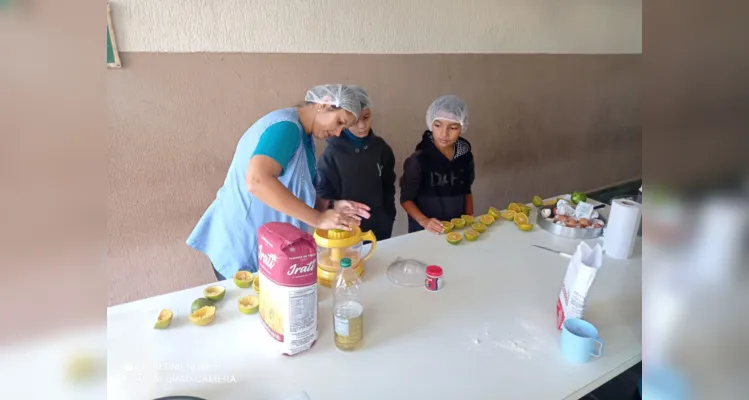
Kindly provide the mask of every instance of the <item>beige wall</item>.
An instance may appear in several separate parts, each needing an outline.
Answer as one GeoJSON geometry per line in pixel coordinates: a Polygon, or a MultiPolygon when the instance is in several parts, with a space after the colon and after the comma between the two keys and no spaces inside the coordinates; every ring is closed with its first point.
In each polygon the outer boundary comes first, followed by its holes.
{"type": "MultiPolygon", "coordinates": [[[[588,190],[641,176],[641,135],[638,82],[640,55],[304,55],[282,54],[157,54],[135,53],[122,55],[125,68],[107,74],[110,133],[109,199],[108,208],[110,305],[209,282],[213,277],[207,258],[187,247],[185,240],[222,183],[238,139],[257,118],[271,110],[296,104],[309,86],[323,82],[355,82],[368,88],[375,103],[374,129],[393,146],[400,171],[403,159],[412,151],[425,127],[424,116],[429,103],[440,94],[456,93],[469,103],[471,128],[465,137],[472,142],[477,164],[477,180],[474,188],[476,207],[501,206],[512,200],[529,200],[533,194],[550,195],[575,189],[588,190]]],[[[405,214],[399,212],[395,233],[405,232],[405,214]]]]}
{"type": "MultiPolygon", "coordinates": [[[[108,267],[111,305],[209,282],[213,277],[208,259],[187,247],[185,240],[222,183],[238,139],[257,118],[271,110],[296,104],[310,86],[322,83],[357,83],[369,89],[375,103],[373,128],[393,146],[398,162],[397,172],[423,133],[426,108],[436,96],[454,92],[469,103],[471,127],[466,136],[473,144],[477,162],[476,209],[565,191],[592,189],[641,176],[641,135],[638,82],[642,32],[640,0],[480,0],[463,3],[449,0],[379,1],[357,0],[221,0],[110,0],[124,68],[106,72],[110,128],[109,132],[108,267]]],[[[394,233],[405,232],[405,214],[399,212],[394,233]]]]}

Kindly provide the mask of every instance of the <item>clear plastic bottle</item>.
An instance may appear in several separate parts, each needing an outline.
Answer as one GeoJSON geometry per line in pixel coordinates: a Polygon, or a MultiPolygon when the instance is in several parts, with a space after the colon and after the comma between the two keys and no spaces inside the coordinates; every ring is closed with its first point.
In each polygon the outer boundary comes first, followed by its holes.
{"type": "Polygon", "coordinates": [[[359,276],[351,265],[351,259],[347,258],[343,258],[340,262],[340,269],[336,277],[336,283],[334,295],[334,338],[336,347],[341,350],[346,351],[352,351],[358,349],[363,343],[363,306],[361,300],[361,280],[359,276]]]}

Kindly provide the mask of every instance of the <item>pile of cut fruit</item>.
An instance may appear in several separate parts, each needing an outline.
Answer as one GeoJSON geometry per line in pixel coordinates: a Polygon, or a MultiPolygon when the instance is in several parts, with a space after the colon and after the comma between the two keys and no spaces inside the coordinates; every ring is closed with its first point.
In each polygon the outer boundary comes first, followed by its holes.
{"type": "MultiPolygon", "coordinates": [[[[216,303],[220,302],[225,297],[226,291],[225,287],[218,285],[212,285],[203,290],[204,297],[199,298],[193,301],[191,305],[191,311],[189,317],[189,321],[195,325],[200,326],[205,326],[210,324],[214,320],[216,313],[216,303]]],[[[244,289],[252,287],[256,294],[244,296],[238,299],[238,308],[241,313],[248,314],[253,314],[257,312],[259,308],[259,300],[257,295],[259,292],[259,279],[248,271],[238,271],[234,276],[234,282],[237,287],[244,289]]],[[[163,309],[159,314],[153,329],[165,329],[170,326],[174,315],[172,311],[168,309],[163,309]]]]}
{"type": "Polygon", "coordinates": [[[480,235],[485,233],[487,231],[488,227],[495,223],[496,217],[492,215],[490,208],[489,213],[476,217],[469,215],[462,215],[461,218],[455,218],[450,221],[444,221],[442,222],[448,243],[455,245],[459,244],[462,240],[464,236],[467,241],[474,241],[478,239],[480,235]],[[462,234],[454,230],[464,229],[465,228],[469,228],[462,234]]]}

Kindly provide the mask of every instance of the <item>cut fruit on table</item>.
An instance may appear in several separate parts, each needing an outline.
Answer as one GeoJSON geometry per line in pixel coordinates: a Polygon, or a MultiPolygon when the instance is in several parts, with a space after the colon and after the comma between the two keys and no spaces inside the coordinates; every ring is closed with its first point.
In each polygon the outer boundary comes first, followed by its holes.
{"type": "Polygon", "coordinates": [[[171,324],[173,316],[173,312],[168,309],[163,309],[159,314],[156,322],[154,325],[154,329],[165,329],[171,324]]]}
{"type": "Polygon", "coordinates": [[[526,216],[530,216],[531,207],[528,206],[523,204],[520,204],[521,210],[521,212],[525,214],[526,216]]]}
{"type": "Polygon", "coordinates": [[[213,306],[214,304],[213,302],[206,298],[198,298],[192,302],[191,309],[191,313],[192,313],[203,307],[208,306],[213,306]]]}
{"type": "Polygon", "coordinates": [[[238,301],[238,307],[240,311],[245,314],[252,314],[256,313],[259,309],[259,300],[258,296],[252,295],[247,295],[249,296],[241,297],[238,301]]]}
{"type": "Polygon", "coordinates": [[[480,234],[476,231],[472,229],[465,231],[464,236],[467,241],[473,241],[477,240],[480,234]]]}
{"type": "Polygon", "coordinates": [[[465,221],[466,225],[470,225],[474,223],[475,221],[475,220],[474,216],[470,215],[462,215],[461,218],[462,219],[465,221]]]}
{"type": "Polygon", "coordinates": [[[260,276],[258,275],[254,278],[253,282],[252,287],[256,294],[259,294],[260,288],[260,276]]]}
{"type": "Polygon", "coordinates": [[[544,206],[544,202],[542,198],[541,197],[536,195],[537,196],[533,196],[532,200],[532,204],[536,207],[542,207],[544,206]]]}
{"type": "Polygon", "coordinates": [[[501,213],[498,209],[494,207],[490,207],[487,214],[495,218],[499,218],[501,214],[501,213]]]}
{"type": "Polygon", "coordinates": [[[452,231],[455,227],[455,225],[451,222],[446,221],[442,221],[442,223],[445,235],[446,234],[452,232],[452,231]]]}
{"type": "Polygon", "coordinates": [[[514,218],[514,222],[519,226],[528,224],[529,222],[528,216],[522,213],[516,213],[516,214],[514,218]]]}
{"type": "Polygon", "coordinates": [[[224,298],[226,290],[223,286],[219,286],[210,286],[204,289],[204,294],[206,298],[214,302],[218,302],[224,298]]]}
{"type": "Polygon", "coordinates": [[[189,318],[190,322],[196,325],[201,326],[205,326],[211,323],[214,319],[216,310],[216,306],[205,306],[192,313],[189,318]]]}
{"type": "Polygon", "coordinates": [[[240,288],[249,288],[251,285],[254,277],[252,273],[248,271],[238,271],[234,276],[233,280],[236,286],[240,288]]]}
{"type": "Polygon", "coordinates": [[[530,231],[532,230],[534,225],[532,224],[522,224],[517,227],[522,231],[530,231]]]}
{"type": "Polygon", "coordinates": [[[490,215],[486,214],[479,217],[479,222],[487,226],[488,226],[492,225],[495,221],[495,218],[490,215]]]}
{"type": "Polygon", "coordinates": [[[475,223],[471,225],[471,227],[473,230],[478,232],[481,233],[485,232],[487,230],[487,226],[485,224],[481,223],[475,223]]]}
{"type": "Polygon", "coordinates": [[[510,203],[506,210],[514,211],[518,213],[521,213],[522,211],[520,204],[516,203],[512,202],[514,203],[510,203]]]}
{"type": "Polygon", "coordinates": [[[446,235],[446,239],[450,244],[455,245],[459,244],[462,240],[462,236],[461,234],[456,232],[453,232],[446,235]]]}
{"type": "Polygon", "coordinates": [[[517,213],[516,211],[510,210],[504,210],[501,215],[504,219],[512,221],[517,213]]]}
{"type": "Polygon", "coordinates": [[[461,229],[465,227],[466,223],[466,221],[460,218],[455,218],[450,221],[454,226],[455,229],[461,229]]]}
{"type": "Polygon", "coordinates": [[[543,202],[543,205],[546,206],[555,206],[558,200],[558,198],[554,198],[543,202]]]}

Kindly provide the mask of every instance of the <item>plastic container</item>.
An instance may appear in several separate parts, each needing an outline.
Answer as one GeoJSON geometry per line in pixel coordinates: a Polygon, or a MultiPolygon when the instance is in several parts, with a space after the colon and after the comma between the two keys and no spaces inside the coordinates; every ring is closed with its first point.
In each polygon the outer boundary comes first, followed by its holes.
{"type": "Polygon", "coordinates": [[[427,290],[433,291],[437,291],[442,288],[443,270],[440,266],[432,265],[426,268],[426,273],[425,286],[427,290]]]}

